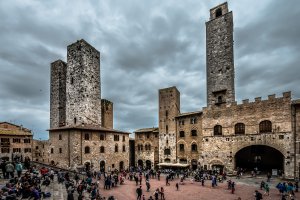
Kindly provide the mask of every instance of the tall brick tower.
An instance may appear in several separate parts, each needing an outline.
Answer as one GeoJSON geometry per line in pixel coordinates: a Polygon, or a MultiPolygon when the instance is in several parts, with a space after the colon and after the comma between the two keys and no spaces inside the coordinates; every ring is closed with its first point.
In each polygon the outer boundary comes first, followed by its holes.
{"type": "Polygon", "coordinates": [[[66,98],[66,125],[69,126],[80,125],[84,124],[95,125],[101,126],[101,102],[100,79],[100,53],[93,47],[84,40],[80,40],[68,46],[67,51],[67,63],[66,98]]]}
{"type": "Polygon", "coordinates": [[[207,68],[207,102],[208,106],[224,104],[224,103],[229,104],[235,101],[234,73],[234,64],[233,41],[233,17],[232,12],[228,12],[228,6],[227,2],[210,9],[210,20],[206,24],[206,50],[207,58],[206,56],[207,68]]]}
{"type": "Polygon", "coordinates": [[[51,64],[51,76],[50,97],[50,129],[55,128],[63,126],[65,126],[66,120],[66,80],[67,64],[60,60],[58,60],[52,63],[51,64]]]}
{"type": "Polygon", "coordinates": [[[168,88],[160,89],[159,92],[159,162],[167,162],[176,163],[176,132],[177,134],[175,117],[180,113],[180,93],[175,86],[168,88]]]}

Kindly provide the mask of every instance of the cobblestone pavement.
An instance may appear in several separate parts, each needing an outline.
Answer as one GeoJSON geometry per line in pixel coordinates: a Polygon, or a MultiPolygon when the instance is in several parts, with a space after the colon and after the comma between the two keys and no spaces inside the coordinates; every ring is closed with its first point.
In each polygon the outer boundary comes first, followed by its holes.
{"type": "MultiPolygon", "coordinates": [[[[146,192],[145,178],[143,180],[142,185],[143,193],[147,200],[151,194],[154,198],[153,194],[156,188],[164,187],[165,191],[165,199],[170,200],[237,200],[239,196],[243,200],[254,200],[254,191],[258,189],[261,193],[265,192],[259,190],[259,185],[262,180],[264,180],[264,177],[258,177],[254,178],[250,177],[244,177],[240,179],[231,178],[236,184],[236,189],[235,194],[231,194],[231,191],[227,190],[227,182],[222,183],[218,183],[218,186],[214,188],[211,187],[211,181],[207,180],[203,188],[199,182],[192,182],[188,179],[184,181],[184,185],[179,185],[179,191],[176,191],[175,183],[179,183],[179,179],[176,179],[170,182],[170,186],[165,186],[165,177],[162,177],[160,181],[154,179],[150,179],[151,188],[149,192],[146,192]]],[[[136,200],[136,191],[135,193],[137,187],[134,181],[126,180],[124,184],[113,188],[109,190],[104,190],[103,181],[104,180],[100,180],[100,194],[106,197],[113,195],[117,200],[136,200]]],[[[43,191],[51,192],[52,197],[45,199],[54,200],[67,200],[67,193],[64,184],[60,184],[59,185],[55,177],[55,181],[52,183],[47,188],[43,187],[43,191]]],[[[280,200],[281,198],[275,186],[281,180],[277,179],[272,179],[270,183],[270,195],[268,196],[264,195],[263,199],[272,200],[280,200]]],[[[85,200],[90,199],[89,194],[85,193],[85,200]]],[[[75,190],[74,195],[74,199],[79,198],[77,193],[75,190]]],[[[1,179],[0,184],[3,185],[6,180],[1,179]]],[[[296,194],[296,199],[300,198],[300,194],[296,194]]]]}
{"type": "MultiPolygon", "coordinates": [[[[191,182],[190,179],[184,181],[184,185],[179,185],[179,191],[176,191],[175,183],[180,181],[176,179],[170,182],[170,186],[165,186],[165,179],[164,177],[159,181],[155,179],[150,179],[151,188],[150,192],[146,192],[146,185],[144,179],[142,185],[143,193],[147,200],[151,194],[154,198],[153,194],[156,188],[164,187],[165,191],[165,196],[167,200],[237,200],[239,196],[243,200],[254,200],[254,191],[258,189],[263,195],[264,191],[260,191],[258,186],[263,178],[249,178],[245,177],[238,180],[234,178],[230,179],[236,182],[236,189],[235,194],[231,194],[231,191],[227,190],[227,182],[219,183],[217,187],[213,188],[211,186],[211,181],[207,180],[204,187],[201,186],[201,183],[197,182],[191,182]]],[[[103,183],[101,180],[100,187],[100,193],[106,197],[113,195],[118,200],[132,200],[136,199],[136,193],[135,191],[137,187],[134,181],[126,180],[124,185],[119,185],[116,187],[109,190],[103,190],[103,183]]],[[[271,180],[270,187],[270,195],[268,196],[264,195],[263,199],[272,200],[280,200],[281,196],[275,187],[279,180],[271,180]]],[[[297,195],[298,199],[300,196],[298,193],[297,195]]]]}

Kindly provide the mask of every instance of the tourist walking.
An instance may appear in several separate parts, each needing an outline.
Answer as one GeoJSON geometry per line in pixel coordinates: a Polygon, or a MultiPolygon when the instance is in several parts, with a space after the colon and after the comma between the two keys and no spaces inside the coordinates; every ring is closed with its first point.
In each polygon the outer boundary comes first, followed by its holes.
{"type": "Polygon", "coordinates": [[[165,200],[164,192],[164,188],[162,186],[161,188],[161,192],[160,190],[161,196],[161,200],[165,200]]]}
{"type": "Polygon", "coordinates": [[[139,186],[136,190],[137,196],[137,200],[143,200],[141,199],[142,197],[142,186],[139,186]]]}
{"type": "Polygon", "coordinates": [[[18,177],[19,179],[21,176],[21,172],[22,174],[23,167],[21,163],[22,162],[17,161],[19,162],[16,164],[16,169],[18,177]]]}

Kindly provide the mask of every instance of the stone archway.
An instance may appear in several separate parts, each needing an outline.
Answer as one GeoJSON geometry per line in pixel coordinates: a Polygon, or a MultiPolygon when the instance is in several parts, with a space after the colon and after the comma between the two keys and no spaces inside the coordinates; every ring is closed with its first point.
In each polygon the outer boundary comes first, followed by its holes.
{"type": "Polygon", "coordinates": [[[139,159],[141,160],[138,160],[138,164],[137,162],[138,166],[139,167],[143,168],[143,160],[139,159]]]}
{"type": "Polygon", "coordinates": [[[265,145],[251,145],[241,149],[236,153],[234,157],[235,159],[235,168],[242,168],[246,170],[247,171],[253,171],[254,169],[263,172],[267,173],[267,172],[271,173],[273,171],[271,170],[276,170],[279,175],[283,172],[284,168],[284,156],[281,151],[273,147],[272,147],[265,145]]]}
{"type": "Polygon", "coordinates": [[[122,161],[120,161],[119,166],[119,170],[120,172],[124,170],[124,162],[122,161]]]}
{"type": "Polygon", "coordinates": [[[191,160],[191,166],[192,170],[196,170],[198,166],[197,164],[197,160],[196,159],[192,159],[194,160],[191,160]]]}
{"type": "Polygon", "coordinates": [[[103,161],[100,161],[100,170],[101,172],[105,172],[105,161],[101,160],[103,161]]]}

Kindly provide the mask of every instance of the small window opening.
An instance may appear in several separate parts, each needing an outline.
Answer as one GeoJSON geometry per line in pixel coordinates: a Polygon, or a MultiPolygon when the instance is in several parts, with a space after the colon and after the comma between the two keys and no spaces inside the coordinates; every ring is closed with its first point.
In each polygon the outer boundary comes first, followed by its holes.
{"type": "Polygon", "coordinates": [[[219,7],[216,11],[216,16],[215,14],[216,18],[221,16],[222,14],[222,9],[220,8],[219,7]]]}

